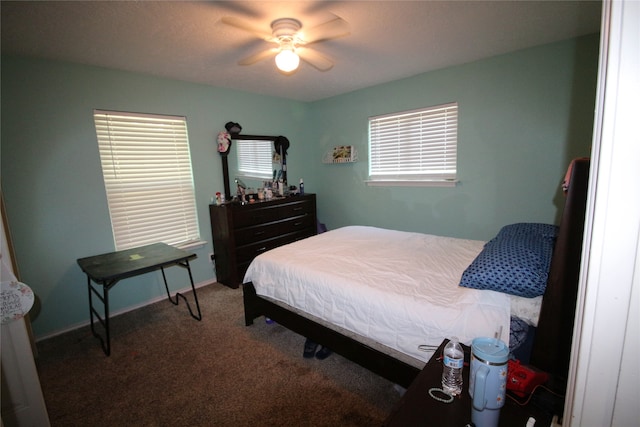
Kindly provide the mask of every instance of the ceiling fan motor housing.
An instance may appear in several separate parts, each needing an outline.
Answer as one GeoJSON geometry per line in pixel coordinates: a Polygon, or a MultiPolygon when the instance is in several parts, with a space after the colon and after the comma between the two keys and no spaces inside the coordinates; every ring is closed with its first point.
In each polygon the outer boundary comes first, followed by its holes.
{"type": "Polygon", "coordinates": [[[295,19],[291,18],[283,18],[275,20],[271,23],[272,33],[274,37],[280,40],[285,39],[293,40],[298,32],[302,26],[301,22],[295,19]]]}

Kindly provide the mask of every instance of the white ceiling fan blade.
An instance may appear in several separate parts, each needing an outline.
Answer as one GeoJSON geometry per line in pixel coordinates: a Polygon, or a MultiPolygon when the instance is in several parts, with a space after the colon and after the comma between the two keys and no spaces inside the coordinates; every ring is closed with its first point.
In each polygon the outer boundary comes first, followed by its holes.
{"type": "Polygon", "coordinates": [[[303,29],[302,32],[303,39],[306,44],[314,43],[326,40],[345,36],[350,34],[349,24],[341,18],[337,17],[336,18],[309,29],[303,29]]]}
{"type": "Polygon", "coordinates": [[[225,17],[221,17],[221,21],[226,24],[246,31],[251,33],[262,39],[269,41],[273,39],[271,32],[266,31],[247,22],[241,19],[234,17],[229,16],[225,17]]]}
{"type": "Polygon", "coordinates": [[[321,71],[327,71],[331,69],[334,65],[332,61],[323,55],[316,51],[312,49],[301,47],[296,50],[301,59],[305,61],[315,68],[321,71]]]}
{"type": "Polygon", "coordinates": [[[275,56],[279,52],[279,48],[272,48],[270,49],[264,50],[241,60],[237,63],[240,65],[251,65],[258,62],[269,58],[275,56]]]}

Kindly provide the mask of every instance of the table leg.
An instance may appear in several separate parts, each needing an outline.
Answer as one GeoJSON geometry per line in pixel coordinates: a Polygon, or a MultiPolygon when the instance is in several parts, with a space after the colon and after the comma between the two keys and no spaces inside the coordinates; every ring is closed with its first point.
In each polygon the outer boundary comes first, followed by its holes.
{"type": "Polygon", "coordinates": [[[110,286],[106,284],[102,284],[103,290],[103,295],[101,296],[95,288],[91,284],[91,279],[89,276],[88,279],[89,307],[90,309],[90,323],[92,334],[99,339],[102,348],[105,354],[108,356],[110,355],[110,339],[109,316],[109,306],[108,291],[110,286]],[[104,306],[104,320],[100,315],[98,311],[94,309],[92,295],[95,294],[102,302],[104,306]],[[105,338],[96,332],[94,325],[94,315],[103,326],[105,330],[105,338]]]}
{"type": "Polygon", "coordinates": [[[182,298],[185,302],[189,311],[191,316],[199,322],[202,318],[196,291],[188,259],[183,262],[185,263],[178,263],[176,264],[188,270],[189,277],[192,290],[197,310],[197,315],[195,315],[187,299],[181,293],[177,292],[175,295],[175,301],[171,296],[169,291],[166,277],[164,267],[161,267],[161,270],[167,294],[169,301],[175,305],[178,305],[179,301],[179,298],[182,298]]]}

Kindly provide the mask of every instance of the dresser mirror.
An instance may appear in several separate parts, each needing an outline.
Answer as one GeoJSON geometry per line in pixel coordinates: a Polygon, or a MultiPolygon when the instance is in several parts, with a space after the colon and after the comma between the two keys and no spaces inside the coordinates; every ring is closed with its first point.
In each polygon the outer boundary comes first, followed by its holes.
{"type": "Polygon", "coordinates": [[[286,157],[289,146],[288,138],[280,136],[231,134],[232,146],[232,161],[234,165],[235,177],[233,181],[232,188],[228,188],[228,182],[225,178],[225,192],[229,198],[237,197],[241,201],[245,201],[244,192],[249,190],[251,197],[257,197],[251,189],[264,188],[266,183],[271,183],[270,187],[277,187],[277,182],[282,181],[283,187],[287,187],[286,157]]]}

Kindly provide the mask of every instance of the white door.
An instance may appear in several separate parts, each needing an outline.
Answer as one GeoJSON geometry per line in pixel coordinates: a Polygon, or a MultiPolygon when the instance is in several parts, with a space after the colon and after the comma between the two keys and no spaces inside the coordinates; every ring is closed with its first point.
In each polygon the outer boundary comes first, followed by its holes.
{"type": "Polygon", "coordinates": [[[563,426],[638,426],[640,418],[640,321],[640,169],[637,164],[640,157],[640,142],[638,130],[638,101],[640,97],[640,2],[633,0],[605,0],[603,6],[602,41],[592,163],[591,185],[588,204],[580,288],[563,426]]]}
{"type": "Polygon", "coordinates": [[[2,420],[5,427],[18,426],[31,426],[38,427],[50,425],[42,392],[32,353],[31,346],[24,318],[1,326],[1,360],[2,382],[1,398],[2,406],[2,420]]]}
{"type": "MultiPolygon", "coordinates": [[[[1,423],[3,427],[23,426],[28,427],[46,427],[50,425],[45,403],[42,393],[39,379],[35,364],[29,335],[25,318],[2,324],[0,333],[1,337],[0,349],[1,357],[1,423]]],[[[12,274],[11,250],[5,229],[4,209],[2,209],[2,250],[0,254],[1,261],[8,270],[3,276],[12,274]]]]}

